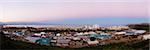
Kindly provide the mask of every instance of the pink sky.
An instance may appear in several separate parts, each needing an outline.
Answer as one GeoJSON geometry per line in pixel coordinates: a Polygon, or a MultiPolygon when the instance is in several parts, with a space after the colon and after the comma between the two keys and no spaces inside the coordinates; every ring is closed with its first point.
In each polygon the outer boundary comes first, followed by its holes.
{"type": "Polygon", "coordinates": [[[138,18],[149,17],[148,14],[148,0],[91,0],[93,1],[89,0],[50,0],[52,1],[48,0],[20,0],[0,0],[0,22],[8,22],[25,21],[29,22],[32,21],[41,21],[48,20],[53,21],[62,20],[68,18],[79,18],[96,17],[134,17],[138,18]]]}

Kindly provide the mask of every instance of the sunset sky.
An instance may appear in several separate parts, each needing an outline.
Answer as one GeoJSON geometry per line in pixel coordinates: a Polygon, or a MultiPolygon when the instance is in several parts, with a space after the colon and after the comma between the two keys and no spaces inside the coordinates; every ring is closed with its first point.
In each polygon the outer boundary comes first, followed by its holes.
{"type": "Polygon", "coordinates": [[[99,23],[97,24],[106,23],[137,23],[148,22],[148,18],[150,17],[148,14],[148,10],[149,2],[148,0],[0,0],[0,22],[48,22],[52,23],[73,24],[75,23],[79,24],[83,23],[87,24],[94,24],[99,23]]]}

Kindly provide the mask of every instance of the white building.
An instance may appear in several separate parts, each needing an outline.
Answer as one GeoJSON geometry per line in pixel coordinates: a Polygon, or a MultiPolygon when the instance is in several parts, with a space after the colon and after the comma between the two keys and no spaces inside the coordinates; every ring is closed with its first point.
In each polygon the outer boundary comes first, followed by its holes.
{"type": "Polygon", "coordinates": [[[91,27],[94,28],[98,28],[101,27],[97,24],[95,24],[91,27]]]}
{"type": "Polygon", "coordinates": [[[117,32],[114,34],[126,34],[126,32],[117,32]]]}
{"type": "Polygon", "coordinates": [[[145,40],[150,39],[150,34],[146,35],[143,35],[143,39],[145,40]]]}
{"type": "Polygon", "coordinates": [[[118,30],[125,29],[129,29],[129,27],[127,26],[110,26],[112,27],[107,27],[107,29],[112,30],[118,30]]]}
{"type": "Polygon", "coordinates": [[[39,37],[43,34],[47,34],[44,32],[40,32],[42,33],[35,33],[34,36],[39,36],[39,37]]]}
{"type": "Polygon", "coordinates": [[[93,24],[95,25],[86,25],[85,24],[84,29],[96,29],[101,27],[97,24],[93,24]]]}
{"type": "Polygon", "coordinates": [[[136,30],[135,33],[145,33],[147,31],[143,30],[136,30]]]}
{"type": "Polygon", "coordinates": [[[94,41],[88,41],[86,42],[90,45],[96,44],[100,43],[96,40],[94,41]]]}

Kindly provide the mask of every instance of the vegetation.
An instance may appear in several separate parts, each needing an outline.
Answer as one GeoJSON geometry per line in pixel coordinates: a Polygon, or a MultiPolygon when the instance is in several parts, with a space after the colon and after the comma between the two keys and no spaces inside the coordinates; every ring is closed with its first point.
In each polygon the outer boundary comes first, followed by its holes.
{"type": "Polygon", "coordinates": [[[143,23],[139,24],[132,24],[126,25],[133,29],[142,30],[149,30],[150,26],[150,24],[148,23],[143,23]]]}

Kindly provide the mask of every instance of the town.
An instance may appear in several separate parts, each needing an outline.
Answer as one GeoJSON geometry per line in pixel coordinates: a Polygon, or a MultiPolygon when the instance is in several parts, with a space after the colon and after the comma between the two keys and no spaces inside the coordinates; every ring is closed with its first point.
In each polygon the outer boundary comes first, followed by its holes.
{"type": "Polygon", "coordinates": [[[1,29],[5,36],[13,40],[20,41],[22,41],[35,44],[46,46],[54,46],[64,48],[78,48],[87,47],[98,46],[110,44],[117,43],[125,43],[127,44],[134,43],[150,39],[150,32],[146,30],[139,30],[133,29],[128,26],[114,26],[104,27],[100,27],[100,26],[96,24],[94,25],[88,25],[72,26],[56,25],[5,25],[1,26],[1,29]]]}

